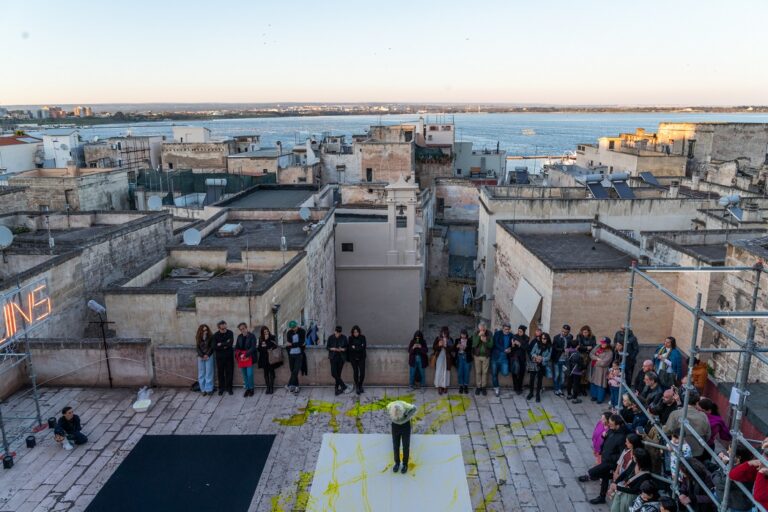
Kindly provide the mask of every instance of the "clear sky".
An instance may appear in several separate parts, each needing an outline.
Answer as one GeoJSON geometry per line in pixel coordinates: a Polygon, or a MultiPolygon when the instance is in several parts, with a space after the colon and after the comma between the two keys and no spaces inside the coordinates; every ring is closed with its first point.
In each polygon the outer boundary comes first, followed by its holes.
{"type": "Polygon", "coordinates": [[[492,102],[592,104],[768,104],[768,0],[648,0],[643,2],[582,0],[428,1],[419,0],[349,1],[172,1],[168,0],[92,1],[0,1],[0,33],[5,47],[0,52],[0,104],[112,103],[123,102],[212,102],[347,101],[492,102]]]}

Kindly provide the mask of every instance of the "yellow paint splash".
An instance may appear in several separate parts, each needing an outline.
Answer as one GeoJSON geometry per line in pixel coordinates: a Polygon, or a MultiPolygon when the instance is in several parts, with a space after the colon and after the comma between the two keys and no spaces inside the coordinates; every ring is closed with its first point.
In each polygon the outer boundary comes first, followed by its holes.
{"type": "Polygon", "coordinates": [[[471,403],[470,398],[462,395],[449,395],[444,398],[428,402],[418,410],[413,419],[414,423],[419,424],[424,422],[426,418],[433,414],[437,413],[437,415],[422,432],[425,434],[436,434],[444,424],[450,421],[455,417],[464,415],[471,403]]]}
{"type": "Polygon", "coordinates": [[[552,420],[552,416],[548,412],[543,409],[539,409],[540,413],[536,414],[532,409],[528,411],[528,419],[521,421],[499,426],[499,430],[511,436],[513,432],[538,423],[544,422],[545,426],[535,434],[526,438],[515,438],[492,443],[488,444],[491,451],[497,451],[509,446],[518,446],[531,447],[542,442],[546,437],[560,434],[565,431],[565,426],[561,423],[552,420]]]}
{"type": "Polygon", "coordinates": [[[334,433],[339,431],[339,424],[337,418],[339,414],[339,408],[341,404],[333,402],[314,400],[311,399],[307,401],[307,405],[299,409],[297,413],[287,418],[274,418],[273,421],[278,424],[284,426],[298,427],[304,425],[308,420],[312,414],[326,414],[330,415],[328,425],[334,433]]]}
{"type": "Polygon", "coordinates": [[[362,443],[358,440],[356,451],[356,455],[361,468],[361,490],[363,506],[365,512],[371,512],[371,506],[369,501],[368,490],[367,472],[365,470],[365,457],[362,448],[362,443]]]}
{"type": "Polygon", "coordinates": [[[487,512],[489,504],[494,500],[499,491],[499,486],[495,484],[490,490],[483,500],[479,503],[477,507],[475,507],[474,512],[487,512]]]}
{"type": "Polygon", "coordinates": [[[271,500],[270,512],[302,512],[306,511],[310,503],[310,495],[308,490],[314,476],[314,472],[300,472],[298,481],[295,489],[272,497],[271,500]],[[291,508],[290,504],[291,502],[295,503],[291,508]]]}

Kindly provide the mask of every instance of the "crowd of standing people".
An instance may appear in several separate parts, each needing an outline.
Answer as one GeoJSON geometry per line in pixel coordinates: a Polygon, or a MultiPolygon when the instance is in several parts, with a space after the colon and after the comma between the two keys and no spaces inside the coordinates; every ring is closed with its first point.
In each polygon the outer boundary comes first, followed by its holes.
{"type": "MultiPolygon", "coordinates": [[[[451,371],[456,369],[459,394],[470,394],[470,377],[474,372],[475,396],[487,396],[489,380],[495,396],[501,396],[500,376],[511,376],[512,390],[519,395],[525,391],[527,376],[527,400],[541,401],[544,377],[552,379],[554,395],[579,405],[585,398],[608,407],[598,420],[592,438],[595,463],[579,481],[600,481],[599,495],[591,500],[592,504],[611,502],[611,512],[669,512],[690,508],[703,511],[717,510],[713,496],[721,500],[728,479],[742,483],[758,503],[768,507],[768,469],[755,460],[751,451],[743,448],[731,454],[727,447],[732,435],[714,400],[701,396],[707,381],[706,365],[696,359],[688,396],[689,410],[683,419],[683,358],[674,337],[668,336],[635,373],[640,348],[634,332],[619,327],[613,338],[596,336],[587,324],[574,334],[566,323],[554,337],[538,328],[529,337],[526,325],[519,325],[514,333],[509,322],[493,333],[481,322],[473,333],[463,329],[455,339],[445,326],[431,343],[417,330],[408,344],[409,385],[412,389],[426,385],[426,368],[433,369],[433,385],[442,396],[451,386],[451,371]],[[705,441],[706,447],[693,436],[678,439],[683,420],[705,441]],[[728,475],[710,455],[720,448],[717,458],[724,463],[733,458],[733,470],[728,475]],[[671,483],[677,477],[677,494],[670,493],[671,483]],[[633,391],[625,392],[622,381],[633,391]],[[678,449],[685,462],[678,460],[678,449]]],[[[218,394],[233,393],[234,364],[241,370],[246,397],[254,395],[254,367],[262,368],[267,395],[275,392],[275,370],[287,360],[291,372],[285,389],[292,393],[300,392],[299,375],[307,375],[307,332],[294,321],[289,322],[281,347],[268,327],[261,325],[256,336],[245,323],[239,323],[237,339],[222,320],[214,333],[205,325],[200,326],[196,335],[199,387],[204,396],[214,393],[214,365],[218,376],[218,394]]],[[[336,395],[353,392],[364,394],[367,341],[357,324],[345,335],[341,326],[337,326],[325,342],[336,395]],[[346,362],[352,365],[353,386],[346,385],[341,374],[346,362]]],[[[730,512],[752,511],[753,503],[740,487],[733,485],[726,502],[730,512]]],[[[761,448],[768,454],[768,438],[761,448]]]]}

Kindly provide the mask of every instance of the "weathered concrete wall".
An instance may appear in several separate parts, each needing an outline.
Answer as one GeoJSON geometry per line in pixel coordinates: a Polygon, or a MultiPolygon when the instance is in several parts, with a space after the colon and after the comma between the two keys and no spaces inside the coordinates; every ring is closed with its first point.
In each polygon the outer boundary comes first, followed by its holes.
{"type": "Polygon", "coordinates": [[[357,185],[345,184],[341,188],[342,205],[349,204],[368,204],[385,206],[386,192],[385,187],[387,183],[364,183],[357,185]]]}
{"type": "MultiPolygon", "coordinates": [[[[38,382],[53,386],[108,387],[109,381],[102,339],[63,338],[65,339],[36,339],[31,341],[31,350],[38,382]]],[[[151,384],[153,371],[151,359],[149,339],[108,339],[107,341],[113,385],[119,387],[137,387],[151,384]]]]}
{"type": "Polygon", "coordinates": [[[230,156],[227,160],[228,173],[240,175],[238,174],[253,176],[261,176],[267,174],[277,174],[278,170],[278,161],[277,157],[271,158],[238,156],[230,156]]]}
{"type": "Polygon", "coordinates": [[[128,210],[128,183],[127,170],[114,170],[74,177],[54,177],[14,176],[9,179],[10,185],[26,187],[27,207],[32,210],[39,210],[43,205],[54,211],[124,210],[128,210]]]}
{"type": "Polygon", "coordinates": [[[314,321],[319,327],[319,332],[329,336],[337,322],[335,274],[335,238],[334,215],[330,214],[325,220],[325,225],[315,234],[305,248],[307,255],[307,289],[306,293],[307,299],[306,316],[308,323],[314,321]]]}
{"type": "Polygon", "coordinates": [[[367,181],[367,169],[372,169],[372,181],[392,183],[396,182],[401,175],[408,177],[414,175],[414,147],[412,143],[367,142],[356,145],[360,152],[362,180],[367,181]]]}
{"type": "Polygon", "coordinates": [[[0,214],[10,213],[20,211],[24,211],[29,209],[26,194],[26,189],[22,187],[0,187],[0,214]]]}
{"type": "Polygon", "coordinates": [[[320,183],[324,185],[332,183],[356,183],[362,181],[363,177],[361,173],[360,151],[354,151],[350,154],[330,153],[320,153],[321,165],[321,178],[320,183]]]}
{"type": "Polygon", "coordinates": [[[609,172],[628,172],[633,176],[638,176],[640,172],[650,172],[657,176],[685,176],[686,157],[678,155],[669,155],[647,151],[629,149],[625,151],[593,148],[585,145],[585,152],[577,152],[577,159],[576,164],[582,167],[589,167],[591,161],[593,166],[605,166],[609,172]]]}
{"type": "MultiPolygon", "coordinates": [[[[628,300],[629,271],[619,271],[617,272],[578,272],[556,273],[554,277],[553,301],[549,325],[549,329],[556,332],[559,327],[565,323],[570,323],[574,332],[584,324],[589,324],[596,336],[608,336],[612,338],[617,329],[625,323],[628,300]]],[[[632,328],[641,343],[658,344],[672,332],[674,308],[671,300],[641,279],[636,279],[633,303],[632,328]]],[[[677,274],[660,274],[655,277],[666,287],[675,289],[677,285],[677,274]]]]}
{"type": "Polygon", "coordinates": [[[24,365],[16,365],[15,367],[11,367],[6,363],[0,367],[3,377],[0,381],[0,400],[4,400],[26,385],[28,381],[26,370],[24,365]]]}
{"type": "Polygon", "coordinates": [[[227,156],[234,153],[234,143],[163,143],[162,152],[163,169],[183,169],[204,170],[210,172],[222,172],[227,170],[227,156]]]}
{"type": "MultiPolygon", "coordinates": [[[[725,273],[722,286],[722,295],[717,299],[718,310],[731,311],[748,311],[751,307],[752,295],[756,278],[755,271],[725,273]]],[[[749,241],[739,242],[729,245],[725,266],[746,266],[751,267],[760,262],[768,261],[768,251],[764,248],[768,243],[768,239],[762,238],[749,241]]],[[[713,356],[713,364],[717,378],[726,382],[733,382],[737,374],[739,353],[720,353],[713,356]]],[[[725,319],[723,326],[742,340],[746,340],[749,323],[748,319],[725,319]]],[[[758,347],[768,348],[768,321],[761,319],[755,319],[755,341],[758,347]]],[[[749,382],[765,382],[768,378],[768,366],[754,359],[749,372],[749,382]]],[[[768,300],[768,275],[763,271],[760,275],[757,309],[761,311],[768,300]]],[[[714,346],[724,348],[737,348],[733,342],[718,334],[714,341],[714,346]]]]}
{"type": "Polygon", "coordinates": [[[765,162],[768,145],[768,123],[660,123],[658,131],[659,140],[663,142],[674,140],[674,152],[687,155],[688,151],[688,142],[692,139],[696,141],[694,146],[693,157],[689,163],[689,168],[697,167],[699,163],[705,162],[709,159],[725,161],[745,157],[749,159],[753,167],[758,167],[765,162]]]}
{"type": "Polygon", "coordinates": [[[319,174],[320,170],[319,166],[309,166],[294,165],[279,169],[277,175],[277,184],[313,184],[316,182],[315,178],[315,174],[319,174]]]}
{"type": "Polygon", "coordinates": [[[347,328],[355,324],[359,325],[370,343],[393,345],[406,343],[420,326],[421,294],[421,266],[409,267],[404,266],[390,267],[336,267],[336,290],[338,305],[338,323],[347,328]]]}
{"type": "Polygon", "coordinates": [[[443,207],[440,213],[438,205],[437,218],[441,218],[447,220],[468,220],[477,221],[479,218],[479,192],[477,186],[466,180],[452,180],[438,179],[435,184],[435,197],[438,202],[442,199],[443,207]]]}
{"type": "Polygon", "coordinates": [[[443,164],[437,163],[432,163],[416,162],[415,169],[415,175],[417,181],[421,189],[432,187],[434,184],[436,179],[443,178],[449,178],[454,175],[453,162],[449,161],[443,164]]]}

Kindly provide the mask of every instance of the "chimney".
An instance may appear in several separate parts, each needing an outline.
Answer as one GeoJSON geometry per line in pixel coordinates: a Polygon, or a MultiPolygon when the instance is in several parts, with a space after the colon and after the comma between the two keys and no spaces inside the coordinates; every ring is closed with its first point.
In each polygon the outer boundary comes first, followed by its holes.
{"type": "Polygon", "coordinates": [[[678,198],[679,194],[680,182],[678,181],[672,181],[668,189],[668,198],[678,198]]]}
{"type": "Polygon", "coordinates": [[[67,163],[67,168],[66,166],[67,172],[67,176],[76,177],[80,175],[80,171],[77,165],[71,160],[70,159],[67,163]]]}
{"type": "Polygon", "coordinates": [[[762,218],[759,207],[756,203],[752,202],[747,202],[743,207],[743,211],[742,222],[761,222],[762,218]]]}
{"type": "Polygon", "coordinates": [[[699,190],[701,178],[700,174],[696,173],[692,176],[691,190],[699,190]]]}

